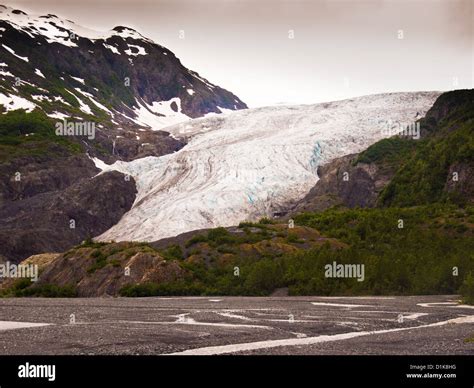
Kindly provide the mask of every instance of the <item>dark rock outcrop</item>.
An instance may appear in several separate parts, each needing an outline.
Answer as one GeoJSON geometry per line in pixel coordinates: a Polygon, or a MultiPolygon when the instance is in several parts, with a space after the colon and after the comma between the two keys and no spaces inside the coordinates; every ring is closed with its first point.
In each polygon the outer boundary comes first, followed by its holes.
{"type": "Polygon", "coordinates": [[[24,199],[5,203],[0,210],[0,254],[9,260],[17,262],[28,257],[33,254],[48,252],[61,252],[79,243],[85,239],[100,234],[118,222],[123,214],[131,208],[136,194],[136,188],[133,179],[117,172],[109,172],[97,176],[80,179],[63,190],[43,192],[24,199]]]}
{"type": "Polygon", "coordinates": [[[352,154],[336,159],[329,163],[318,168],[318,175],[320,179],[304,198],[296,204],[291,213],[310,211],[321,211],[334,206],[340,205],[351,208],[356,207],[374,207],[379,193],[389,182],[393,172],[382,169],[375,163],[355,163],[359,154],[352,154]]]}
{"type": "Polygon", "coordinates": [[[6,163],[0,165],[0,208],[10,201],[16,201],[30,198],[42,193],[63,190],[78,181],[96,175],[99,171],[90,160],[85,155],[71,154],[69,155],[65,154],[58,157],[47,155],[32,155],[20,157],[6,163]]]}

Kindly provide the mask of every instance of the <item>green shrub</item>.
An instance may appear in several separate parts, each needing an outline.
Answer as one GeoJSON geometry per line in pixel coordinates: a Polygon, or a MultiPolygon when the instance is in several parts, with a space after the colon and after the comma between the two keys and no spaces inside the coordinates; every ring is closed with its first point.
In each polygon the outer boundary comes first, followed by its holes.
{"type": "Polygon", "coordinates": [[[228,231],[224,228],[223,227],[219,227],[219,228],[212,229],[208,232],[207,236],[208,240],[216,242],[221,239],[230,235],[228,231]]]}
{"type": "Polygon", "coordinates": [[[43,284],[41,285],[34,285],[30,287],[19,290],[15,293],[15,296],[20,297],[33,297],[31,296],[52,298],[59,297],[64,298],[77,297],[77,291],[74,285],[59,286],[52,284],[43,284]]]}
{"type": "Polygon", "coordinates": [[[416,140],[397,137],[393,137],[391,138],[383,139],[372,145],[362,152],[355,161],[354,165],[358,163],[376,163],[387,162],[390,164],[395,164],[417,146],[416,140]]]}
{"type": "Polygon", "coordinates": [[[276,222],[266,217],[263,218],[261,218],[258,223],[261,224],[273,224],[276,222]]]}
{"type": "Polygon", "coordinates": [[[460,292],[463,297],[463,302],[469,304],[473,304],[474,306],[474,277],[472,273],[469,273],[463,283],[460,289],[460,292]]]}
{"type": "Polygon", "coordinates": [[[163,257],[168,260],[172,260],[174,259],[181,260],[184,258],[182,248],[178,245],[171,245],[166,249],[160,252],[163,257]]]}
{"type": "Polygon", "coordinates": [[[198,234],[198,235],[193,236],[191,239],[186,242],[185,247],[188,248],[195,244],[205,242],[209,241],[208,240],[206,236],[198,234]]]}
{"type": "Polygon", "coordinates": [[[10,111],[4,114],[0,114],[0,161],[4,162],[13,158],[26,155],[48,155],[57,154],[62,155],[66,153],[78,153],[82,151],[82,145],[73,139],[55,135],[54,121],[50,118],[41,110],[36,109],[29,113],[23,110],[18,110],[10,111]]]}
{"type": "Polygon", "coordinates": [[[297,234],[293,232],[289,232],[286,238],[286,241],[289,243],[300,243],[305,242],[299,238],[297,234]]]}
{"type": "Polygon", "coordinates": [[[218,245],[217,250],[219,253],[228,254],[233,254],[237,253],[236,249],[233,248],[225,245],[221,246],[219,246],[218,245]]]}
{"type": "Polygon", "coordinates": [[[255,227],[255,224],[251,222],[243,221],[245,222],[240,222],[238,226],[238,227],[242,229],[245,228],[255,227]]]}
{"type": "Polygon", "coordinates": [[[95,262],[86,270],[89,274],[94,272],[105,267],[107,264],[107,256],[99,249],[97,249],[91,253],[91,258],[95,258],[95,262]]]}

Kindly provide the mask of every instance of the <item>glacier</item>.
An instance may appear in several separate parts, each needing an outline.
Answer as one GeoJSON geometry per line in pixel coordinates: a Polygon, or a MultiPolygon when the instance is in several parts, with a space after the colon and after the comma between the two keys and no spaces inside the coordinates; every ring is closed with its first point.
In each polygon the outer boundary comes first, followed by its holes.
{"type": "Polygon", "coordinates": [[[254,220],[265,216],[270,217],[305,195],[318,182],[317,167],[341,156],[359,152],[388,135],[384,123],[410,123],[426,113],[441,92],[404,92],[373,95],[332,102],[309,105],[267,107],[243,110],[188,121],[165,128],[174,136],[188,140],[187,145],[175,153],[159,157],[148,157],[128,162],[117,161],[111,166],[94,157],[95,164],[102,172],[116,170],[135,178],[138,193],[133,206],[118,223],[96,239],[103,241],[153,241],[193,230],[236,225],[243,220],[254,220]]]}

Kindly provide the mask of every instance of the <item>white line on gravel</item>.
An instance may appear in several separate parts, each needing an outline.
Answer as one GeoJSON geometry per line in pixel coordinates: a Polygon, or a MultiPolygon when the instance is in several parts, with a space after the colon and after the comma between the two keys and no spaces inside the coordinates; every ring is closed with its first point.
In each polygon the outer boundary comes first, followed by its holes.
{"type": "Polygon", "coordinates": [[[263,329],[272,330],[273,328],[269,326],[261,325],[237,324],[224,323],[216,322],[198,322],[191,318],[187,318],[186,320],[182,321],[167,322],[145,321],[132,321],[124,320],[116,321],[121,323],[136,324],[144,324],[167,325],[182,325],[203,326],[212,326],[232,328],[244,328],[263,329]]]}
{"type": "Polygon", "coordinates": [[[315,323],[320,321],[310,320],[305,320],[291,319],[287,318],[285,319],[262,319],[262,320],[274,322],[278,322],[295,323],[315,323]]]}
{"type": "Polygon", "coordinates": [[[222,316],[230,318],[243,320],[248,321],[255,321],[255,320],[242,315],[235,314],[233,310],[226,310],[228,311],[224,311],[220,312],[216,311],[217,314],[222,316]]]}
{"type": "Polygon", "coordinates": [[[437,302],[433,303],[418,303],[417,306],[426,307],[433,307],[449,305],[450,308],[461,308],[474,309],[474,306],[470,305],[466,305],[460,304],[456,302],[437,302]]]}
{"type": "Polygon", "coordinates": [[[279,340],[271,340],[246,343],[207,347],[192,349],[174,353],[168,355],[215,355],[272,348],[278,347],[291,346],[313,345],[313,344],[336,341],[349,339],[364,336],[404,331],[425,328],[441,326],[448,324],[474,323],[474,315],[472,316],[466,316],[439,322],[412,327],[399,328],[374,331],[351,332],[342,334],[330,335],[324,335],[315,337],[299,338],[294,338],[279,340]]]}
{"type": "Polygon", "coordinates": [[[450,305],[455,305],[458,303],[454,302],[435,302],[433,303],[417,303],[417,306],[424,307],[435,307],[439,305],[441,306],[450,305]]]}
{"type": "Polygon", "coordinates": [[[0,321],[0,331],[9,330],[20,329],[24,328],[37,327],[47,326],[51,324],[47,323],[38,323],[26,322],[6,321],[0,321]]]}
{"type": "Polygon", "coordinates": [[[352,300],[357,299],[362,299],[372,300],[370,299],[377,300],[384,300],[395,299],[395,297],[374,296],[370,296],[350,297],[341,297],[330,296],[326,297],[317,297],[320,299],[327,299],[331,300],[334,299],[348,299],[352,300]]]}
{"type": "Polygon", "coordinates": [[[377,306],[367,305],[349,304],[334,303],[316,302],[311,302],[311,304],[318,306],[322,306],[341,307],[353,308],[358,307],[379,307],[377,306]]]}
{"type": "Polygon", "coordinates": [[[403,319],[407,319],[414,320],[422,316],[425,316],[429,314],[427,313],[412,313],[408,315],[402,315],[403,317],[403,319]]]}

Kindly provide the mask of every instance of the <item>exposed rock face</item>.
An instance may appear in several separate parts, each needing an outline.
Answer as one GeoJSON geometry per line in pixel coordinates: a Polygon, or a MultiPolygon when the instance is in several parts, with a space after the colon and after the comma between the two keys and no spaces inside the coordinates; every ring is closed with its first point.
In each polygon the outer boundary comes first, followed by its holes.
{"type": "Polygon", "coordinates": [[[104,296],[117,296],[121,288],[128,284],[140,284],[150,282],[158,283],[175,281],[184,278],[186,271],[175,261],[165,261],[156,251],[140,251],[126,250],[132,245],[129,243],[118,243],[102,249],[101,253],[111,264],[98,269],[93,269],[94,263],[102,257],[94,253],[98,251],[93,248],[79,248],[67,254],[61,255],[52,262],[41,275],[38,285],[45,284],[55,284],[60,286],[75,285],[78,295],[83,297],[104,296]]]}
{"type": "Polygon", "coordinates": [[[100,144],[101,150],[106,150],[106,152],[98,152],[94,146],[86,145],[88,153],[92,156],[97,156],[102,160],[111,163],[116,160],[121,160],[128,161],[149,156],[160,156],[175,152],[182,148],[186,144],[181,140],[171,137],[169,133],[164,131],[153,131],[145,129],[138,132],[131,130],[117,132],[120,137],[114,139],[115,128],[108,132],[98,132],[95,141],[100,144]]]}
{"type": "Polygon", "coordinates": [[[26,259],[21,262],[21,264],[26,265],[38,265],[38,268],[40,272],[56,259],[61,255],[58,253],[43,253],[45,254],[41,254],[33,255],[26,259]]]}
{"type": "Polygon", "coordinates": [[[62,190],[43,192],[19,201],[10,201],[0,208],[0,238],[1,254],[11,261],[19,261],[35,253],[52,252],[61,252],[81,242],[86,238],[106,230],[117,222],[125,212],[129,210],[135,198],[136,190],[133,179],[126,180],[123,174],[115,172],[81,179],[62,190]]]}
{"type": "Polygon", "coordinates": [[[381,168],[375,163],[355,163],[359,154],[352,154],[335,160],[318,168],[318,175],[320,179],[304,198],[296,204],[291,213],[310,211],[321,211],[333,206],[342,205],[349,208],[358,207],[372,207],[376,205],[378,195],[381,191],[388,183],[393,175],[394,171],[381,168]]]}
{"type": "MultiPolygon", "coordinates": [[[[37,266],[39,274],[46,268],[56,260],[61,254],[59,253],[45,253],[31,256],[24,260],[19,264],[24,265],[30,265],[37,266]]],[[[0,278],[0,290],[3,290],[13,286],[19,280],[16,278],[0,278]]],[[[4,257],[0,256],[0,264],[5,264],[7,260],[4,257]]]]}
{"type": "Polygon", "coordinates": [[[0,207],[11,201],[15,201],[27,199],[42,193],[63,190],[78,181],[94,176],[99,172],[91,161],[84,155],[71,155],[65,154],[58,157],[54,157],[50,155],[34,155],[21,157],[0,165],[0,207]]]}
{"type": "Polygon", "coordinates": [[[448,175],[446,183],[444,190],[449,193],[452,193],[461,198],[470,199],[470,203],[474,203],[474,162],[465,162],[463,163],[456,163],[450,166],[448,175]]]}

